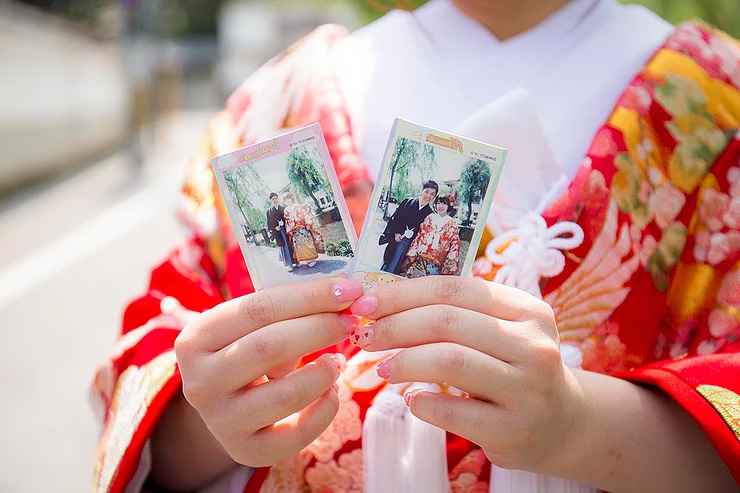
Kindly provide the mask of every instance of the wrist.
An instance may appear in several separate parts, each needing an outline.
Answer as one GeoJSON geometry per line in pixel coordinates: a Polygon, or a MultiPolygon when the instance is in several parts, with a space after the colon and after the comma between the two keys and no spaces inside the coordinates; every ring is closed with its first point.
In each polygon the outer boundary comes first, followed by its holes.
{"type": "Polygon", "coordinates": [[[537,472],[554,476],[573,479],[579,478],[581,474],[581,469],[588,461],[589,454],[593,453],[593,445],[599,434],[598,421],[591,404],[593,396],[589,395],[590,387],[584,384],[580,370],[573,370],[563,365],[563,377],[566,390],[562,408],[562,420],[553,420],[553,424],[559,422],[561,423],[559,431],[553,435],[553,445],[548,452],[537,472]]]}
{"type": "Polygon", "coordinates": [[[150,478],[158,486],[177,491],[197,489],[237,466],[207,428],[199,414],[187,401],[183,395],[179,394],[173,398],[153,433],[151,441],[152,463],[150,478]]]}

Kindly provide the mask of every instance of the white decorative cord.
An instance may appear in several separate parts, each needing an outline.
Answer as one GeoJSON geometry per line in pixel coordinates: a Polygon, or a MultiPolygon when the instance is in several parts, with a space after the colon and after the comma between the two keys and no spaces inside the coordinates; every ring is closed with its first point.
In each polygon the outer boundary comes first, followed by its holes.
{"type": "MultiPolygon", "coordinates": [[[[578,224],[570,221],[562,221],[548,227],[542,215],[545,209],[564,192],[568,182],[566,176],[561,176],[552,189],[540,201],[535,210],[522,216],[517,226],[495,237],[486,247],[486,257],[493,263],[501,266],[493,281],[522,289],[541,298],[539,283],[540,277],[553,277],[561,273],[565,265],[565,259],[562,251],[576,248],[583,242],[584,232],[578,224]]],[[[507,470],[491,465],[490,493],[596,493],[594,489],[580,484],[574,481],[517,470],[507,470]]],[[[563,344],[561,348],[561,357],[566,365],[571,368],[580,368],[582,357],[579,347],[563,344]]]]}
{"type": "Polygon", "coordinates": [[[494,281],[524,290],[541,298],[539,283],[540,277],[553,277],[561,273],[565,265],[565,259],[561,250],[570,250],[580,245],[584,238],[583,229],[577,224],[570,221],[561,221],[549,227],[541,214],[550,203],[563,192],[567,183],[566,177],[562,176],[548,194],[543,197],[535,210],[524,215],[517,226],[495,237],[486,247],[486,256],[492,263],[502,266],[497,272],[494,281]]]}

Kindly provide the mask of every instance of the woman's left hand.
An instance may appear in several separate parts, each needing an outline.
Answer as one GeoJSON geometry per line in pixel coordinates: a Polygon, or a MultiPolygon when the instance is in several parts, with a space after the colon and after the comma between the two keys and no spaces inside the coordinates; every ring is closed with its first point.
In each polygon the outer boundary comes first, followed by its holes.
{"type": "Polygon", "coordinates": [[[392,383],[423,382],[452,385],[469,393],[469,398],[421,391],[406,396],[412,413],[419,418],[480,445],[492,462],[502,467],[547,472],[559,469],[558,461],[564,460],[564,446],[580,439],[579,427],[586,400],[577,379],[561,361],[557,330],[552,310],[548,304],[520,290],[474,278],[432,276],[379,286],[356,301],[351,307],[352,312],[376,320],[370,325],[358,328],[349,340],[370,352],[405,347],[378,367],[378,374],[392,383]]]}

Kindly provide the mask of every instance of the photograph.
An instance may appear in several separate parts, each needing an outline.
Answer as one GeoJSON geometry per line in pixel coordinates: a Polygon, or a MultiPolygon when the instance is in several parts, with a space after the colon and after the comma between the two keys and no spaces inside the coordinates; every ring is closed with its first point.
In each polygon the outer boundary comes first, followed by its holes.
{"type": "Polygon", "coordinates": [[[370,206],[362,232],[358,254],[354,271],[369,284],[403,278],[414,278],[432,275],[465,275],[469,273],[492,202],[492,198],[505,158],[505,149],[416,125],[398,118],[392,130],[382,167],[372,195],[370,206]]]}
{"type": "Polygon", "coordinates": [[[348,271],[354,254],[355,234],[318,124],[313,124],[217,158],[212,163],[231,218],[234,234],[238,240],[254,285],[263,288],[328,275],[339,275],[348,271]]]}

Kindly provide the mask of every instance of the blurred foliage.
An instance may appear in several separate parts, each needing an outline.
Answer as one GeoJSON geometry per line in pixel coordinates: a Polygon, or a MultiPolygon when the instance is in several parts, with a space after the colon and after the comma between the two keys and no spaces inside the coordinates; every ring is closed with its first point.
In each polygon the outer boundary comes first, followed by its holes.
{"type": "Polygon", "coordinates": [[[427,0],[343,0],[347,3],[354,4],[356,8],[360,11],[365,20],[369,22],[383,15],[390,10],[397,8],[407,10],[411,10],[425,3],[427,0]]]}
{"type": "MultiPolygon", "coordinates": [[[[740,0],[618,0],[624,4],[639,4],[643,5],[672,23],[679,23],[683,21],[698,18],[740,39],[740,0]]],[[[354,4],[363,14],[366,20],[370,21],[381,16],[390,9],[399,8],[410,10],[425,3],[426,0],[344,0],[354,4]]]]}
{"type": "MultiPolygon", "coordinates": [[[[21,0],[25,3],[34,5],[82,22],[94,23],[102,8],[120,4],[128,13],[133,29],[169,37],[215,34],[220,7],[228,0],[21,0]]],[[[698,18],[740,39],[740,15],[739,0],[618,0],[625,4],[640,4],[649,8],[672,23],[698,18]]],[[[348,3],[357,9],[366,23],[373,20],[394,8],[411,10],[425,3],[426,0],[312,0],[317,4],[348,3]]]]}
{"type": "Polygon", "coordinates": [[[217,31],[218,17],[225,0],[142,0],[136,1],[128,0],[125,4],[132,23],[132,29],[138,32],[145,32],[173,38],[190,36],[214,35],[217,31]]]}
{"type": "Polygon", "coordinates": [[[662,17],[672,23],[676,24],[684,21],[698,18],[730,34],[736,38],[740,38],[740,0],[619,0],[624,4],[641,4],[655,12],[662,17]]]}
{"type": "Polygon", "coordinates": [[[21,3],[29,4],[92,28],[100,21],[101,12],[114,8],[120,8],[126,17],[129,29],[141,33],[153,34],[165,37],[178,37],[212,35],[216,34],[219,13],[222,6],[228,0],[21,0],[21,3]]]}

